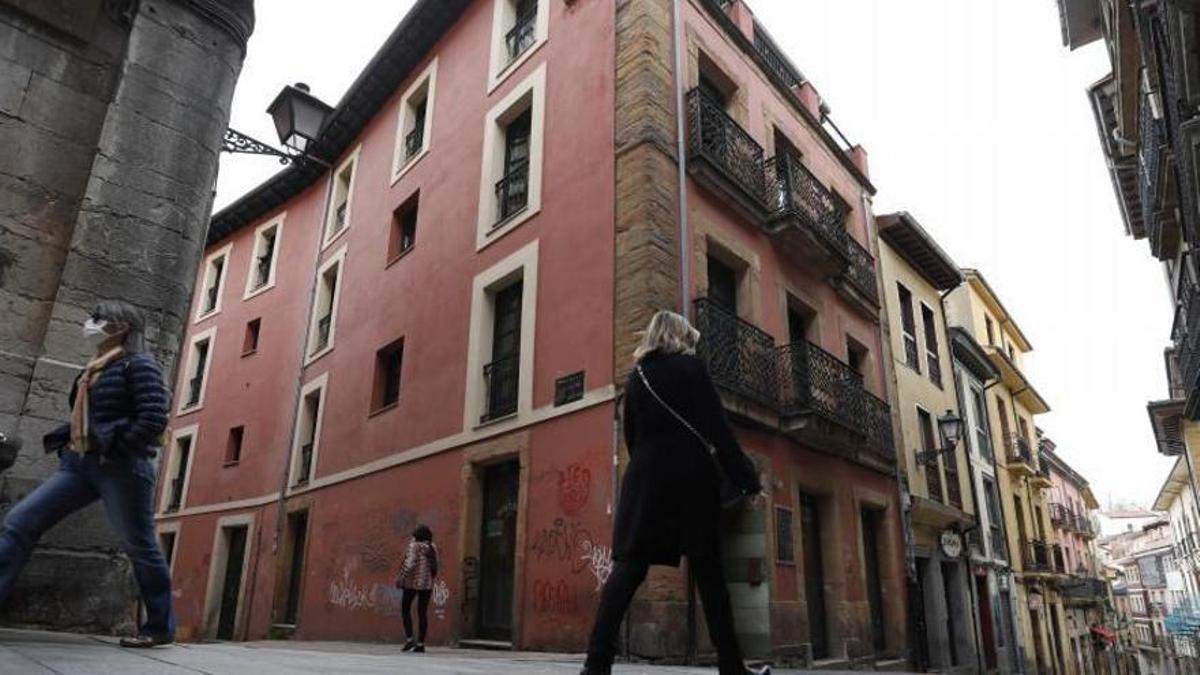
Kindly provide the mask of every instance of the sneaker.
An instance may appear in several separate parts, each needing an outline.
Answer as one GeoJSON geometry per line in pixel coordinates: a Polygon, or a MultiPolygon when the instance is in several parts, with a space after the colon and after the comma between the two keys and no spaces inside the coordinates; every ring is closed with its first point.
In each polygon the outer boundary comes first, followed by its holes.
{"type": "Polygon", "coordinates": [[[426,651],[423,643],[416,643],[412,650],[415,653],[423,653],[426,651]]]}
{"type": "Polygon", "coordinates": [[[416,643],[414,639],[409,638],[405,643],[402,649],[402,652],[407,652],[412,651],[416,647],[416,643]]]}
{"type": "Polygon", "coordinates": [[[126,637],[121,639],[119,643],[121,647],[130,648],[151,648],[156,646],[169,645],[175,641],[172,635],[154,635],[142,634],[135,637],[126,637]]]}

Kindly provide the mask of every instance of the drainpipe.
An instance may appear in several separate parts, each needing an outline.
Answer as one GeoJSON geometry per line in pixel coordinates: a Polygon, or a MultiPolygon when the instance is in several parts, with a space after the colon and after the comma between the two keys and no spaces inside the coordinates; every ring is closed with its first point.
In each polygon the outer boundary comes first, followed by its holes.
{"type": "Polygon", "coordinates": [[[690,297],[690,235],[688,213],[686,134],[685,126],[686,112],[684,105],[685,72],[684,67],[684,40],[682,16],[682,0],[673,0],[673,26],[674,76],[676,107],[676,130],[677,134],[676,145],[679,221],[680,289],[680,313],[686,317],[691,317],[690,297]]]}
{"type": "MultiPolygon", "coordinates": [[[[982,673],[986,671],[984,659],[982,627],[979,620],[979,600],[972,570],[969,547],[964,545],[962,555],[966,568],[969,590],[972,603],[973,623],[973,634],[976,640],[976,652],[978,672],[982,673]]],[[[953,349],[949,343],[949,328],[946,318],[946,296],[955,289],[939,292],[939,300],[943,333],[950,358],[950,369],[955,400],[960,410],[960,419],[965,418],[966,404],[953,363],[953,349]]],[[[966,443],[966,435],[964,432],[964,442],[967,474],[976,520],[975,524],[963,531],[964,536],[971,530],[977,531],[982,545],[984,534],[979,525],[982,513],[975,477],[975,464],[970,452],[970,445],[966,443]]]]}

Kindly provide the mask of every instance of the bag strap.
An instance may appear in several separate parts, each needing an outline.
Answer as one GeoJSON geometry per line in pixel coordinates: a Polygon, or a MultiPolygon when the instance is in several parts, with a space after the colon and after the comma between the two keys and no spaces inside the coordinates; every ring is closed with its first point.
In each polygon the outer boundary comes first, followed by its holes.
{"type": "Polygon", "coordinates": [[[645,387],[658,402],[663,407],[697,438],[698,438],[707,449],[710,455],[716,455],[717,451],[716,447],[711,443],[671,406],[664,401],[650,384],[640,364],[637,364],[636,370],[645,387]]]}

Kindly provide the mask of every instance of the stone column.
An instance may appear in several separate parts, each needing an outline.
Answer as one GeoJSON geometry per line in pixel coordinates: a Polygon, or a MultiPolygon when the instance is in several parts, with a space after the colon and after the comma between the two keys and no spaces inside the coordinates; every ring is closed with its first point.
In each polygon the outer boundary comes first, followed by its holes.
{"type": "Polygon", "coordinates": [[[949,611],[946,600],[944,583],[940,561],[935,557],[924,559],[924,565],[917,565],[922,578],[922,583],[929,662],[930,668],[945,668],[954,665],[949,662],[949,636],[947,619],[949,611]]]}
{"type": "MultiPolygon", "coordinates": [[[[40,340],[26,344],[29,369],[13,378],[25,382],[14,426],[26,442],[18,466],[0,483],[0,503],[12,504],[54,469],[54,459],[41,456],[40,435],[67,418],[66,395],[88,353],[79,330],[97,300],[113,297],[131,302],[146,312],[148,344],[173,385],[174,362],[183,332],[210,211],[222,136],[228,121],[231,100],[253,24],[252,0],[144,0],[137,4],[105,0],[100,9],[126,23],[128,32],[89,164],[84,166],[85,189],[72,220],[66,221],[65,245],[45,282],[51,287],[38,307],[40,340]]],[[[132,628],[136,595],[125,561],[99,507],[94,505],[55,528],[45,537],[3,612],[6,621],[97,631],[123,631],[132,628]]]]}

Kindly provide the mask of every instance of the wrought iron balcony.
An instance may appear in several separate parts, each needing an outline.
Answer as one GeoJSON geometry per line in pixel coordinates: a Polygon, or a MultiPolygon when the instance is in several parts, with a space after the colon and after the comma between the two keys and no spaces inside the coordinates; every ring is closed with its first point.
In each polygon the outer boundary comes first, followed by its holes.
{"type": "Polygon", "coordinates": [[[726,113],[722,106],[698,87],[688,92],[686,99],[688,130],[688,148],[689,170],[697,180],[732,200],[731,204],[756,223],[765,219],[769,213],[767,178],[762,147],[733,119],[726,113]]]}
{"type": "Polygon", "coordinates": [[[1063,504],[1057,503],[1051,503],[1049,506],[1051,523],[1056,527],[1063,529],[1070,529],[1069,526],[1073,519],[1073,512],[1063,504]]]}
{"type": "Polygon", "coordinates": [[[206,300],[204,313],[212,312],[216,309],[219,291],[219,277],[213,284],[206,289],[205,300],[206,300]]]}
{"type": "Polygon", "coordinates": [[[1052,572],[1059,574],[1067,574],[1067,570],[1065,554],[1062,546],[1058,544],[1050,545],[1051,554],[1052,572]]]}
{"type": "Polygon", "coordinates": [[[947,500],[948,504],[961,510],[963,506],[963,503],[959,478],[959,473],[956,468],[952,468],[948,465],[945,470],[946,490],[947,500]]]}
{"type": "Polygon", "coordinates": [[[526,208],[528,202],[529,180],[529,163],[526,159],[511,164],[504,175],[495,185],[495,192],[497,203],[497,224],[501,223],[526,208]]]}
{"type": "Polygon", "coordinates": [[[719,388],[736,398],[741,413],[778,426],[784,432],[820,447],[852,453],[865,453],[884,463],[896,461],[889,406],[866,390],[860,374],[818,346],[807,342],[775,345],[770,335],[709,300],[702,298],[695,302],[696,324],[701,333],[700,356],[706,360],[711,376],[719,388]]]}
{"type": "Polygon", "coordinates": [[[331,324],[331,313],[327,313],[317,321],[317,338],[315,347],[313,351],[316,352],[325,348],[329,343],[331,324]]]}
{"type": "Polygon", "coordinates": [[[875,308],[880,307],[875,272],[875,259],[868,250],[853,237],[848,235],[846,238],[849,257],[849,266],[843,275],[845,279],[853,289],[875,308]]]}
{"type": "Polygon", "coordinates": [[[484,366],[484,376],[486,388],[486,408],[480,422],[486,422],[510,415],[517,411],[519,383],[519,355],[515,354],[511,356],[498,359],[484,366]]]}
{"type": "Polygon", "coordinates": [[[946,503],[943,494],[943,488],[939,463],[936,460],[923,465],[923,470],[929,499],[942,503],[946,503]]]}
{"type": "Polygon", "coordinates": [[[1005,538],[1003,529],[1000,527],[992,527],[989,536],[991,551],[991,555],[993,559],[999,559],[1003,560],[1007,559],[1007,542],[1005,538]]]}
{"type": "Polygon", "coordinates": [[[1022,435],[1010,432],[1005,436],[1005,444],[1007,448],[1007,458],[1010,470],[1013,470],[1031,475],[1035,473],[1033,457],[1028,440],[1022,435]]]}
{"type": "Polygon", "coordinates": [[[767,181],[771,196],[774,213],[768,226],[768,231],[778,236],[790,254],[830,275],[843,273],[850,263],[849,235],[845,227],[845,211],[833,194],[791,153],[783,153],[766,161],[767,181]]]}
{"type": "Polygon", "coordinates": [[[756,23],[754,27],[753,38],[754,47],[766,66],[768,71],[778,79],[781,84],[790,89],[800,87],[803,82],[800,76],[790,64],[787,59],[760,26],[756,23]]]}
{"type": "Polygon", "coordinates": [[[423,148],[424,142],[424,124],[423,121],[414,126],[405,136],[405,160],[410,159],[418,153],[423,148]]]}
{"type": "Polygon", "coordinates": [[[1024,571],[1028,573],[1049,573],[1054,571],[1051,549],[1046,543],[1038,540],[1031,540],[1024,544],[1023,549],[1023,553],[1024,571]]]}
{"type": "Polygon", "coordinates": [[[1037,462],[1033,476],[1034,482],[1042,487],[1050,487],[1052,482],[1049,463],[1039,458],[1037,462]]]}
{"type": "Polygon", "coordinates": [[[313,453],[314,443],[311,441],[302,446],[300,452],[300,461],[294,485],[306,485],[311,479],[313,453]]]}
{"type": "Polygon", "coordinates": [[[1058,588],[1063,597],[1083,600],[1098,601],[1107,597],[1107,584],[1103,579],[1087,576],[1074,576],[1069,579],[1059,582],[1058,588]]]}
{"type": "Polygon", "coordinates": [[[189,379],[188,397],[185,406],[190,407],[199,404],[203,382],[203,364],[200,368],[201,372],[189,379]]]}
{"type": "Polygon", "coordinates": [[[535,4],[532,11],[528,11],[517,17],[513,27],[507,32],[505,38],[508,57],[510,63],[514,61],[535,43],[535,33],[537,13],[535,4]]]}

